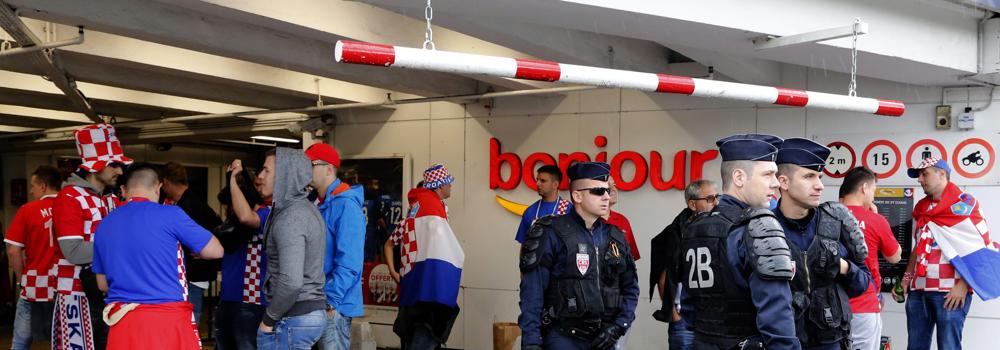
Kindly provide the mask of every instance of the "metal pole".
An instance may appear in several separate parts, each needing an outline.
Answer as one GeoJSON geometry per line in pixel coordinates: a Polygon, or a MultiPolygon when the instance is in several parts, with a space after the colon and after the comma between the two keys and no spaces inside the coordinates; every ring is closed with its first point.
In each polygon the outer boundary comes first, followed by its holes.
{"type": "Polygon", "coordinates": [[[905,105],[899,101],[847,96],[794,89],[727,82],[687,77],[566,64],[549,61],[520,59],[411,48],[379,44],[340,40],[335,45],[335,58],[336,62],[417,69],[460,74],[479,74],[510,78],[589,85],[602,87],[635,89],[644,91],[683,94],[694,96],[801,107],[829,109],[889,116],[901,116],[905,110],[905,105]]]}
{"type": "Polygon", "coordinates": [[[40,44],[36,45],[15,48],[3,51],[0,51],[0,57],[32,52],[55,48],[72,45],[76,45],[84,43],[84,31],[82,27],[79,30],[79,35],[77,38],[40,44]]]}

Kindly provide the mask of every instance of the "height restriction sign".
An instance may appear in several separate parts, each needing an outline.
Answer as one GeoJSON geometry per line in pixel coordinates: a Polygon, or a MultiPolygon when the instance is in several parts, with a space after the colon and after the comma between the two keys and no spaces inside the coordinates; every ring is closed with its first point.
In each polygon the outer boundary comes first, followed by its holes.
{"type": "Polygon", "coordinates": [[[847,171],[855,167],[857,162],[856,154],[853,148],[847,143],[838,141],[827,144],[827,146],[831,152],[827,160],[827,163],[823,170],[828,177],[841,178],[845,176],[847,171]]]}

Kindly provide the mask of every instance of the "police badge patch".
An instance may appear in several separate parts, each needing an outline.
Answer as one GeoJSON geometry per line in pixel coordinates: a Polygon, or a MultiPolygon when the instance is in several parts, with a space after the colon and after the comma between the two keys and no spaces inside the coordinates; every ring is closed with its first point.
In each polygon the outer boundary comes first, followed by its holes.
{"type": "Polygon", "coordinates": [[[589,268],[590,263],[589,254],[583,253],[578,253],[576,256],[576,263],[578,270],[581,274],[581,275],[585,275],[589,268]]]}

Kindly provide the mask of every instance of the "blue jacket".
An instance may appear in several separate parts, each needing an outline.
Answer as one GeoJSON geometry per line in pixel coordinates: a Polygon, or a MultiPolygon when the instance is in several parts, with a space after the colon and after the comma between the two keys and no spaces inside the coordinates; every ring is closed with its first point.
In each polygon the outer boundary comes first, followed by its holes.
{"type": "Polygon", "coordinates": [[[364,247],[366,219],[363,212],[364,190],[360,185],[344,190],[347,186],[337,179],[327,188],[325,197],[319,208],[327,229],[326,250],[324,265],[326,280],[324,288],[327,304],[336,309],[339,314],[349,317],[358,317],[363,315],[362,277],[364,260],[364,247]]]}
{"type": "MultiPolygon", "coordinates": [[[[757,310],[757,325],[758,329],[767,349],[790,350],[797,350],[802,348],[796,335],[791,291],[789,281],[764,279],[753,270],[748,254],[748,247],[742,238],[746,229],[746,225],[733,227],[727,239],[727,253],[726,261],[734,273],[731,277],[739,288],[749,294],[757,310]]],[[[715,210],[733,207],[744,209],[750,207],[741,201],[729,195],[723,195],[715,210]]],[[[681,304],[682,320],[694,320],[698,315],[694,313],[692,302],[684,299],[681,304]]],[[[687,299],[690,295],[685,289],[682,298],[687,299]]]]}

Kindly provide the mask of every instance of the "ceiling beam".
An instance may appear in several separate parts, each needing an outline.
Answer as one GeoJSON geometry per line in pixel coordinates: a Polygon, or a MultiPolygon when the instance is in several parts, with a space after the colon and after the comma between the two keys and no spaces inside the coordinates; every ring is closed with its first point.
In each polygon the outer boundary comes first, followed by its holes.
{"type": "MultiPolygon", "coordinates": [[[[260,108],[292,108],[315,103],[319,83],[319,92],[325,103],[368,102],[384,99],[386,94],[395,91],[338,80],[211,54],[169,46],[122,36],[89,30],[86,44],[63,48],[61,52],[63,63],[70,72],[80,80],[96,82],[108,85],[237,104],[253,105],[239,102],[239,95],[246,99],[270,104],[260,108]],[[108,74],[90,75],[77,68],[73,62],[67,62],[74,57],[76,61],[103,62],[113,65],[114,69],[123,68],[127,71],[115,74],[126,78],[100,82],[96,80],[108,74]],[[218,94],[229,92],[230,96],[224,96],[219,100],[211,98],[211,93],[199,98],[196,94],[201,91],[189,92],[195,82],[203,82],[205,91],[214,91],[218,94]],[[137,85],[147,81],[151,87],[164,86],[164,91],[147,90],[147,86],[128,87],[130,81],[137,85]],[[134,74],[154,75],[135,83],[134,74]],[[156,84],[158,79],[171,79],[165,84],[156,84]],[[221,91],[214,85],[223,85],[228,88],[221,91]],[[290,105],[291,99],[300,100],[290,105]],[[275,99],[274,103],[268,102],[268,98],[275,99]],[[175,84],[183,87],[171,89],[175,84]]],[[[63,25],[55,25],[56,36],[73,35],[74,27],[63,25]]],[[[29,26],[41,26],[43,22],[29,19],[25,21],[29,26]]]]}
{"type": "Polygon", "coordinates": [[[420,95],[450,95],[474,92],[477,85],[475,80],[449,74],[401,70],[386,75],[376,67],[363,67],[337,64],[333,59],[334,43],[344,36],[312,30],[313,36],[300,33],[311,29],[298,27],[294,32],[273,29],[260,25],[269,18],[249,14],[239,20],[199,12],[186,8],[157,2],[120,0],[85,2],[74,0],[56,0],[39,2],[34,0],[3,0],[20,9],[23,16],[73,25],[80,25],[100,31],[222,56],[385,89],[420,95]]]}
{"type": "MultiPolygon", "coordinates": [[[[142,105],[173,110],[183,110],[194,111],[190,114],[219,113],[227,113],[257,110],[257,108],[175,96],[126,89],[84,82],[76,82],[77,86],[81,89],[87,91],[88,98],[142,105]]],[[[38,76],[9,71],[0,71],[0,88],[32,91],[51,94],[59,91],[38,76]]],[[[113,113],[107,113],[107,116],[120,117],[124,116],[113,113]]]]}
{"type": "MultiPolygon", "coordinates": [[[[116,116],[117,120],[146,119],[155,119],[198,114],[197,111],[151,106],[140,104],[92,98],[89,100],[95,111],[102,115],[116,116]]],[[[57,111],[76,112],[76,110],[61,93],[47,93],[43,92],[0,87],[0,104],[4,104],[52,110],[57,111]]]]}
{"type": "MultiPolygon", "coordinates": [[[[103,122],[103,120],[93,109],[82,93],[75,87],[73,82],[67,74],[54,64],[50,56],[44,50],[21,54],[39,70],[43,72],[53,84],[61,90],[75,107],[92,121],[97,122],[103,122]]],[[[23,47],[33,46],[42,44],[41,40],[32,33],[10,7],[0,0],[0,26],[16,41],[23,47]]]]}
{"type": "MultiPolygon", "coordinates": [[[[497,53],[485,52],[477,48],[475,53],[503,57],[531,58],[523,55],[529,55],[552,61],[599,67],[648,72],[664,72],[670,62],[668,57],[670,50],[654,42],[565,28],[560,28],[537,24],[480,16],[473,18],[453,13],[451,7],[437,7],[435,13],[434,22],[442,27],[510,48],[511,53],[497,53]]],[[[423,19],[423,7],[414,4],[388,0],[366,0],[371,3],[386,10],[415,18],[419,21],[423,19]]]]}
{"type": "MultiPolygon", "coordinates": [[[[237,19],[243,18],[266,27],[325,40],[332,34],[352,40],[421,47],[426,29],[423,7],[420,8],[419,18],[415,18],[360,2],[317,0],[256,1],[194,0],[170,0],[169,3],[206,13],[237,19]],[[336,14],[336,20],[331,20],[331,14],[336,14]]],[[[438,21],[439,16],[432,21],[433,37],[436,49],[443,50],[463,51],[474,50],[478,53],[506,57],[536,58],[530,54],[518,51],[441,25],[438,21]]],[[[478,81],[508,89],[520,90],[536,88],[551,87],[552,83],[527,81],[501,77],[467,76],[478,81]]]]}

